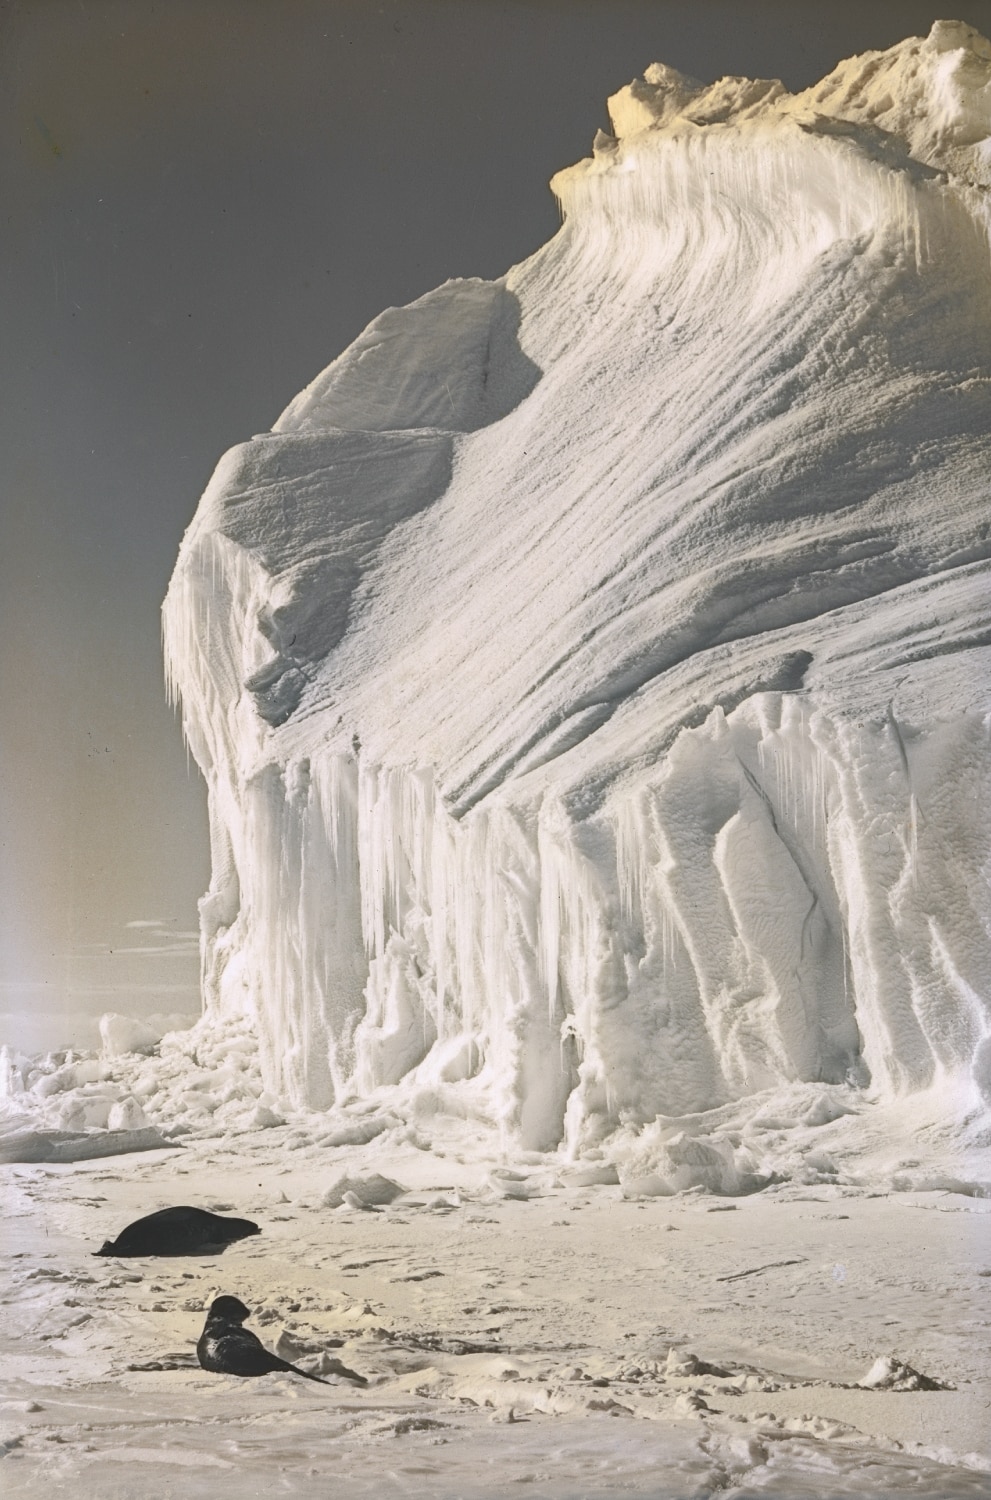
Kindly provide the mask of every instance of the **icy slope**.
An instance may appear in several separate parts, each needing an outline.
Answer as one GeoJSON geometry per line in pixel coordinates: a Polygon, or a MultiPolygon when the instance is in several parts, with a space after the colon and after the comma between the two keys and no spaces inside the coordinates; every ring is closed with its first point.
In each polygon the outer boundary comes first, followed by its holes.
{"type": "Polygon", "coordinates": [[[658,65],[610,102],[616,137],[597,136],[595,155],[553,179],[565,220],[558,236],[499,283],[455,282],[379,319],[289,407],[275,427],[224,458],[186,535],[164,610],[169,674],[210,793],[213,883],[201,906],[207,1012],[257,1018],[265,1086],[291,1104],[318,1108],[397,1086],[418,1105],[477,1111],[526,1147],[586,1149],[619,1127],[707,1109],[796,1081],[851,1082],[881,1102],[932,1089],[958,1118],[991,1102],[988,915],[991,367],[987,183],[991,158],[991,45],[964,25],[938,22],[930,37],[846,63],[805,96],[738,78],[705,88],[658,65]]]}

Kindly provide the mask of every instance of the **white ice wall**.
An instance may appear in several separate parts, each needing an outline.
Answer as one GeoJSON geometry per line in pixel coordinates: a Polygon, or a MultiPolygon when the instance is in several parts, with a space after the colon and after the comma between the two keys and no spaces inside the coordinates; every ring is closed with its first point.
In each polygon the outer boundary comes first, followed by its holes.
{"type": "Polygon", "coordinates": [[[991,75],[991,48],[973,32],[939,30],[884,57],[884,79],[902,81],[902,104],[852,88],[853,63],[813,100],[729,79],[708,92],[655,67],[622,118],[624,137],[554,180],[566,224],[551,243],[499,283],[456,282],[381,318],[292,404],[274,430],[223,459],[184,541],[163,616],[171,681],[210,794],[213,880],[202,906],[205,1003],[210,1014],[254,1017],[266,1087],[295,1105],[317,1108],[398,1088],[480,1113],[527,1147],[590,1146],[614,1128],[697,1111],[795,1080],[850,1081],[881,1101],[936,1088],[961,1112],[991,1104],[989,869],[988,455],[991,448],[991,270],[976,128],[991,75]],[[930,93],[941,127],[919,125],[930,93]]]}

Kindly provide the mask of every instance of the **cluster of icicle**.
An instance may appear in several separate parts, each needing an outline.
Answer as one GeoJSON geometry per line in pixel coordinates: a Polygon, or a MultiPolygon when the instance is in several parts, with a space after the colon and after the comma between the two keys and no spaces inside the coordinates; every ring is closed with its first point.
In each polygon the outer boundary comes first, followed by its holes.
{"type": "Polygon", "coordinates": [[[217,1014],[257,1016],[266,1088],[297,1105],[321,1108],[392,1085],[421,1090],[466,1081],[474,1105],[523,1147],[584,1149],[617,1127],[704,1110],[799,1079],[868,1084],[881,1100],[943,1085],[966,1107],[991,1097],[991,1031],[981,993],[988,955],[973,936],[982,927],[980,865],[991,822],[989,727],[978,715],[906,743],[895,720],[869,726],[811,711],[796,695],[764,694],[681,735],[655,775],[579,823],[554,796],[529,806],[498,798],[456,821],[445,809],[428,771],[374,765],[335,751],[259,774],[242,790],[237,858],[220,861],[204,907],[207,1006],[217,1014]]]}

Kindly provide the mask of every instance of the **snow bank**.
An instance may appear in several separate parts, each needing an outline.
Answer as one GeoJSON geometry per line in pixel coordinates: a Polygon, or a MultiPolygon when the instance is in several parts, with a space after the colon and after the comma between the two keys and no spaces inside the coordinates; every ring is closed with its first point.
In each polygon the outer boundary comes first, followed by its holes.
{"type": "MultiPolygon", "coordinates": [[[[274,429],[223,458],[184,540],[163,613],[168,670],[188,740],[209,787],[213,877],[201,907],[207,1025],[254,1027],[267,1108],[327,1110],[365,1099],[419,1124],[438,1110],[486,1123],[516,1148],[586,1153],[645,1127],[816,1084],[889,1110],[923,1095],[970,1129],[991,1103],[991,955],[986,922],[990,803],[987,479],[991,401],[988,221],[991,46],[966,26],[940,21],[928,37],[844,63],[817,88],[792,98],[778,84],[729,79],[707,88],[657,65],[610,103],[616,134],[552,182],[565,218],[559,235],[498,283],[456,282],[383,316],[290,406],[274,429]]],[[[691,1182],[737,1192],[760,1176],[760,1162],[674,1131],[628,1172],[675,1192],[691,1182]]]]}

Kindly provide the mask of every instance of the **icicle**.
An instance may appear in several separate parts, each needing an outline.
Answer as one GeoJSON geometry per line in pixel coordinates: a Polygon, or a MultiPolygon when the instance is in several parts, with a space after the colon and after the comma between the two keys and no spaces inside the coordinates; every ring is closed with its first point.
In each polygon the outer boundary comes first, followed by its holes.
{"type": "Polygon", "coordinates": [[[914,791],[909,794],[909,844],[908,848],[910,885],[914,891],[916,887],[918,862],[918,805],[916,795],[914,791]]]}

